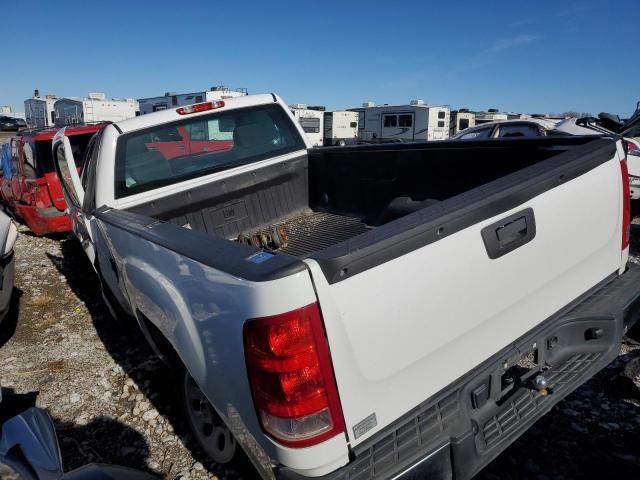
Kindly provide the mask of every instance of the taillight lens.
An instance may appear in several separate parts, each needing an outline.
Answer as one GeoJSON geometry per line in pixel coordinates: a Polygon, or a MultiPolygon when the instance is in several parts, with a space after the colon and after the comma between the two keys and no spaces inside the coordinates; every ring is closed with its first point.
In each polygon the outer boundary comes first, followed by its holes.
{"type": "Polygon", "coordinates": [[[308,447],[344,432],[344,422],[318,305],[315,303],[287,313],[247,321],[244,328],[244,342],[249,378],[256,409],[263,428],[267,434],[283,445],[293,447],[308,447]]]}
{"type": "Polygon", "coordinates": [[[192,114],[224,107],[225,105],[224,101],[215,101],[211,102],[207,102],[195,104],[177,108],[176,112],[181,115],[192,114]]]}
{"type": "Polygon", "coordinates": [[[622,201],[623,207],[622,230],[622,241],[621,246],[622,250],[626,249],[629,245],[630,237],[630,224],[631,220],[630,215],[630,190],[628,168],[626,158],[620,161],[622,184],[622,201]]]}
{"type": "Polygon", "coordinates": [[[625,141],[625,142],[627,149],[627,153],[630,155],[640,156],[640,147],[633,142],[629,141],[625,141]]]}

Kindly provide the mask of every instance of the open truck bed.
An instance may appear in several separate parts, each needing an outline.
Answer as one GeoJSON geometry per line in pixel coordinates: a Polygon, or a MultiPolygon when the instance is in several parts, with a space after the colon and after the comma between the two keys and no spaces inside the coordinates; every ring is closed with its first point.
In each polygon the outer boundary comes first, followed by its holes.
{"type": "Polygon", "coordinates": [[[297,158],[242,175],[238,175],[129,208],[130,212],[140,214],[214,236],[240,242],[260,249],[306,258],[369,232],[362,240],[342,247],[358,249],[402,231],[411,224],[440,216],[446,212],[487,200],[512,183],[520,186],[523,178],[534,177],[542,171],[563,168],[588,151],[593,152],[595,143],[584,147],[587,142],[599,142],[591,137],[564,137],[552,139],[503,140],[494,142],[438,142],[388,146],[373,146],[311,150],[308,157],[297,158]],[[398,223],[392,222],[408,215],[410,220],[398,223]]]}

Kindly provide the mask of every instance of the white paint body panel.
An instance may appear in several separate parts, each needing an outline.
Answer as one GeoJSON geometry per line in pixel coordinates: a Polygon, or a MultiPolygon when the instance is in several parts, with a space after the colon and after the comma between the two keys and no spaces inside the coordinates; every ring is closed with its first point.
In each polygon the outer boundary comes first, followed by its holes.
{"type": "Polygon", "coordinates": [[[621,186],[618,160],[614,159],[575,179],[551,190],[512,210],[453,234],[444,239],[332,285],[328,285],[317,263],[306,259],[311,270],[326,326],[348,433],[352,445],[360,443],[448,385],[522,335],[619,268],[621,264],[621,186]],[[494,261],[488,258],[480,232],[481,228],[528,207],[534,210],[538,233],[531,242],[494,261]],[[373,413],[377,416],[378,426],[357,440],[353,438],[353,426],[373,413]]]}

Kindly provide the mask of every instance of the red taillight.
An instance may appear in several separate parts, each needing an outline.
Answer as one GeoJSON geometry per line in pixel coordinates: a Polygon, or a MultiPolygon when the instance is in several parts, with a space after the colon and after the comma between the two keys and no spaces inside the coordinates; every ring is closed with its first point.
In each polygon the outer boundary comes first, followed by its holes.
{"type": "Polygon", "coordinates": [[[308,447],[344,432],[344,422],[318,305],[315,303],[287,313],[247,321],[244,328],[244,342],[249,378],[255,405],[263,428],[270,436],[283,445],[293,447],[308,447]]]}
{"type": "Polygon", "coordinates": [[[622,182],[622,202],[623,206],[622,229],[622,241],[621,246],[622,250],[626,249],[629,245],[630,237],[630,190],[628,168],[626,158],[620,162],[622,182]]]}
{"type": "Polygon", "coordinates": [[[627,149],[628,154],[633,155],[640,156],[640,147],[633,142],[624,140],[626,141],[625,142],[627,149]]]}
{"type": "Polygon", "coordinates": [[[212,102],[207,102],[195,104],[177,108],[176,111],[178,114],[183,115],[202,112],[224,107],[225,105],[224,101],[214,101],[212,102]]]}

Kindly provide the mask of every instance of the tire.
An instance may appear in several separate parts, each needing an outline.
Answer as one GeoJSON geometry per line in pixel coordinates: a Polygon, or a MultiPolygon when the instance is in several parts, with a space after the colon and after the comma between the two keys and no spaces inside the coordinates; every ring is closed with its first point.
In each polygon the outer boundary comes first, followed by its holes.
{"type": "Polygon", "coordinates": [[[338,141],[337,145],[342,147],[345,146],[346,146],[346,141],[343,139],[342,139],[338,141]]]}
{"type": "Polygon", "coordinates": [[[232,433],[214,409],[186,369],[183,370],[182,377],[182,389],[183,403],[188,424],[193,436],[204,453],[212,460],[221,466],[232,463],[238,459],[241,449],[232,433]]]}

